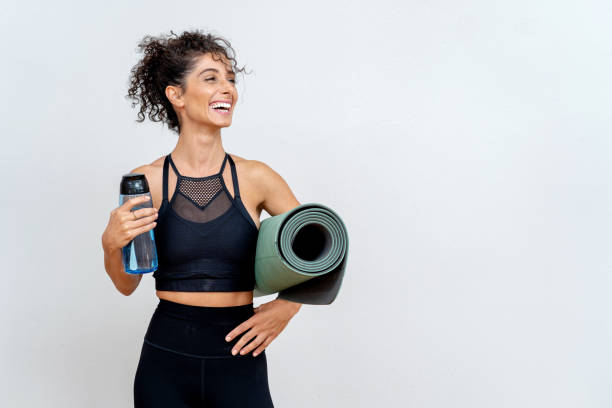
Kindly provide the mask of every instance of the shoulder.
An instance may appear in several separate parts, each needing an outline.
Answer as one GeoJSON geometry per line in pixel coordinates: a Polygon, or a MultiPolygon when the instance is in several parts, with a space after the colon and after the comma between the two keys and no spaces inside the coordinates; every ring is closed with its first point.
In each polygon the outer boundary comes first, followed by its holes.
{"type": "Polygon", "coordinates": [[[162,197],[162,180],[163,166],[165,155],[164,155],[147,164],[141,165],[131,170],[130,173],[140,173],[144,174],[148,184],[153,199],[153,203],[156,208],[160,208],[162,197]]]}
{"type": "Polygon", "coordinates": [[[280,175],[267,164],[263,161],[252,159],[248,159],[232,154],[230,154],[236,166],[238,172],[254,184],[260,188],[277,186],[284,181],[280,175]]]}
{"type": "Polygon", "coordinates": [[[157,173],[161,173],[163,170],[163,163],[166,156],[165,155],[156,159],[152,162],[147,164],[141,165],[131,170],[131,173],[141,173],[145,174],[148,182],[154,181],[155,177],[157,173]]]}
{"type": "Polygon", "coordinates": [[[288,211],[300,204],[286,181],[279,173],[266,163],[262,161],[253,159],[246,159],[239,156],[231,155],[236,165],[237,170],[247,178],[249,183],[256,187],[259,193],[261,206],[266,212],[272,216],[288,211]]]}

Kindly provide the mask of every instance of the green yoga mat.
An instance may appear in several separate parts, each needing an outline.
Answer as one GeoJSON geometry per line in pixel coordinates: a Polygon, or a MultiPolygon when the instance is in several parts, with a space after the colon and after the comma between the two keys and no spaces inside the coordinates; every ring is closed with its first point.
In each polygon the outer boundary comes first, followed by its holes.
{"type": "Polygon", "coordinates": [[[339,292],[346,267],[348,252],[348,234],[342,219],[330,208],[318,203],[304,203],[284,213],[267,218],[261,222],[256,248],[255,265],[255,281],[254,297],[262,296],[278,292],[280,298],[304,304],[331,304],[339,292]]]}

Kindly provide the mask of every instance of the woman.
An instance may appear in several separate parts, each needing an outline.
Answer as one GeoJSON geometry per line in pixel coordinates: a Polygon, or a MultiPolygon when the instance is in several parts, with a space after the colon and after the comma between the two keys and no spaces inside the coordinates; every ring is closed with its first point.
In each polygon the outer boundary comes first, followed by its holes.
{"type": "Polygon", "coordinates": [[[226,40],[196,31],[160,38],[146,37],[139,46],[146,56],[132,69],[129,96],[141,104],[139,122],[148,110],[150,120],[164,122],[179,135],[177,144],[170,154],[162,156],[150,164],[132,169],[133,173],[144,173],[149,184],[154,208],[131,209],[145,200],[141,197],[130,200],[112,211],[102,238],[106,270],[118,290],[128,296],[137,288],[142,276],[124,273],[120,249],[136,236],[153,229],[157,247],[159,266],[153,275],[159,302],[146,332],[134,381],[134,401],[136,407],[273,407],[268,384],[265,349],[280,333],[302,305],[279,298],[253,309],[255,248],[262,209],[273,216],[288,211],[300,204],[283,178],[263,162],[227,154],[222,144],[221,128],[230,126],[238,95],[235,87],[237,70],[232,47],[226,40]]]}

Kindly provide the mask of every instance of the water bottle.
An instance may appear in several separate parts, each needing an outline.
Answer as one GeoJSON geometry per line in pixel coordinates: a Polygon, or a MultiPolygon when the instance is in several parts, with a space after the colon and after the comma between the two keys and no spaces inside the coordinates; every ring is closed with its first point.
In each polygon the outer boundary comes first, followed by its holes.
{"type": "MultiPolygon", "coordinates": [[[[153,229],[134,237],[126,246],[122,248],[122,257],[125,272],[132,274],[142,274],[156,271],[158,266],[158,261],[153,229]]],[[[150,199],[141,204],[135,206],[130,210],[133,211],[143,208],[152,208],[153,206],[148,184],[144,174],[140,173],[131,173],[123,175],[120,186],[119,206],[131,199],[145,195],[149,195],[150,199]]]]}

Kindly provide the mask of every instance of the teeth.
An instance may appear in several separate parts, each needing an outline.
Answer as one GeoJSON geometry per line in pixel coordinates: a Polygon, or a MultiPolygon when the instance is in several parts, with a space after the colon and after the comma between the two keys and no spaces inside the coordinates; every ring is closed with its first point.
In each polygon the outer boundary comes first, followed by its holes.
{"type": "Polygon", "coordinates": [[[218,102],[210,105],[210,107],[214,109],[219,107],[228,109],[232,106],[230,105],[232,104],[223,102],[218,102]]]}

